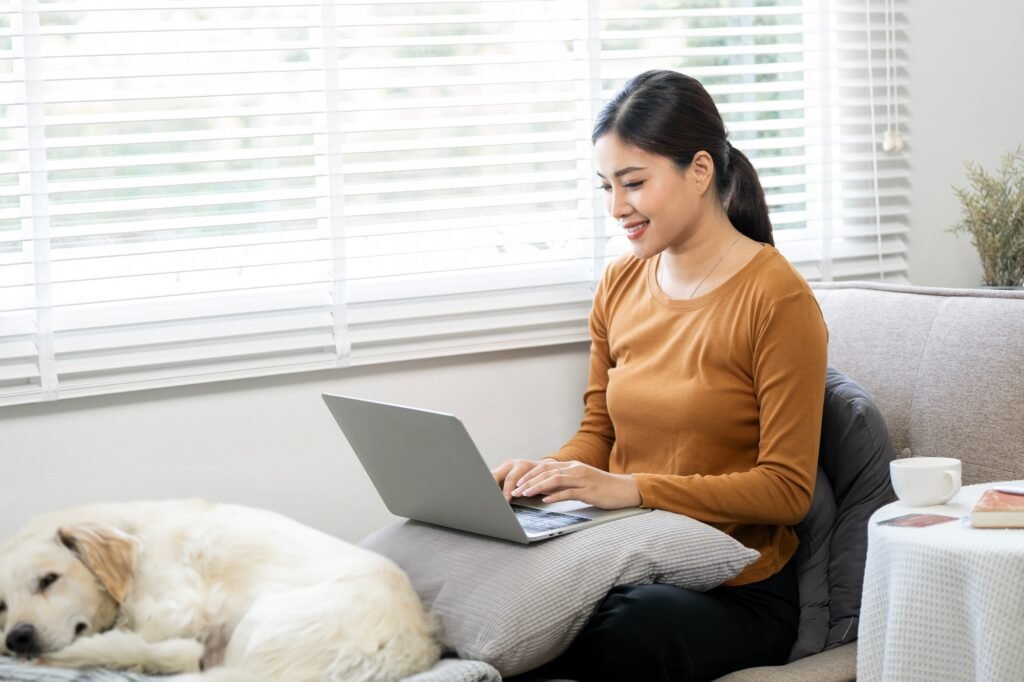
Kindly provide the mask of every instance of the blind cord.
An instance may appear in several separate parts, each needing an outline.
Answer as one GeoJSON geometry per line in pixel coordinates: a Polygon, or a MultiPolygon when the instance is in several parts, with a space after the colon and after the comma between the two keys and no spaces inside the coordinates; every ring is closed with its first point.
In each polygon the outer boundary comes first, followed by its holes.
{"type": "Polygon", "coordinates": [[[883,150],[887,152],[897,152],[902,150],[904,146],[900,130],[899,119],[898,87],[895,82],[896,69],[895,10],[895,0],[885,0],[885,14],[884,18],[885,34],[886,107],[887,128],[883,136],[883,150]]]}
{"type": "Polygon", "coordinates": [[[873,57],[871,0],[865,0],[866,35],[867,41],[867,64],[868,80],[869,110],[871,133],[871,155],[877,250],[879,281],[884,280],[884,266],[882,249],[883,243],[882,236],[878,168],[878,143],[874,88],[874,62],[873,57]]]}

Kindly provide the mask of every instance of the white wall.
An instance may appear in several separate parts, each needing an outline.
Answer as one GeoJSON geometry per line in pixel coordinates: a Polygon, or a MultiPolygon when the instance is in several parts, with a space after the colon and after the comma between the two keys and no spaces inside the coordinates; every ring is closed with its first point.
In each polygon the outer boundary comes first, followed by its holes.
{"type": "Polygon", "coordinates": [[[927,286],[976,287],[981,281],[981,264],[968,236],[955,236],[945,231],[959,220],[960,206],[950,187],[966,186],[963,163],[970,159],[993,171],[1004,153],[1024,143],[1024,93],[1020,71],[1024,63],[1024,4],[1019,0],[910,0],[908,13],[910,24],[910,82],[909,123],[912,133],[911,157],[913,166],[910,247],[910,279],[913,284],[927,286]]]}
{"type": "Polygon", "coordinates": [[[587,350],[584,344],[343,370],[61,401],[53,403],[0,408],[0,445],[4,458],[0,499],[0,539],[5,538],[34,514],[83,502],[197,496],[270,508],[349,540],[356,540],[391,519],[320,397],[322,392],[340,392],[454,413],[461,417],[486,459],[495,464],[508,456],[541,456],[557,448],[575,432],[582,414],[582,394],[586,379],[587,350]]]}
{"type": "MultiPolygon", "coordinates": [[[[345,392],[453,412],[461,416],[491,463],[507,456],[538,456],[561,444],[578,425],[586,367],[586,346],[582,345],[486,355],[82,399],[0,409],[0,450],[3,454],[0,539],[35,513],[84,501],[196,495],[272,508],[353,541],[390,519],[319,397],[322,391],[345,392]]],[[[969,242],[943,231],[957,220],[958,208],[949,186],[962,182],[962,163],[966,158],[992,165],[1004,151],[1024,140],[1024,92],[1017,72],[1024,61],[1024,4],[1016,0],[957,1],[911,0],[911,122],[913,133],[913,223],[910,246],[912,283],[923,285],[975,286],[981,273],[969,242]]]]}

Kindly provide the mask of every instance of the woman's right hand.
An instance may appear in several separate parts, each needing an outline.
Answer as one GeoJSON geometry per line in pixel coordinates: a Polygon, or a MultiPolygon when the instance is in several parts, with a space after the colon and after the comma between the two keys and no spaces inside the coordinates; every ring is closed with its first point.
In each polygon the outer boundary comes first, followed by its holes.
{"type": "Polygon", "coordinates": [[[511,501],[511,493],[517,486],[517,482],[536,467],[543,462],[556,461],[551,458],[544,458],[540,460],[516,459],[508,459],[491,471],[497,484],[502,490],[506,501],[511,501]]]}

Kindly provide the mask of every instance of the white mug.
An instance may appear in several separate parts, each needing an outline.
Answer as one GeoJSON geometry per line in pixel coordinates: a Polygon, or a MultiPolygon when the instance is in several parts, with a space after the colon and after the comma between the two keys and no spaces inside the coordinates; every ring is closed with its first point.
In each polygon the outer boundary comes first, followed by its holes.
{"type": "Polygon", "coordinates": [[[900,500],[912,506],[927,506],[944,504],[953,498],[961,489],[961,461],[955,458],[933,457],[912,457],[901,459],[890,461],[890,475],[893,488],[900,500]]]}

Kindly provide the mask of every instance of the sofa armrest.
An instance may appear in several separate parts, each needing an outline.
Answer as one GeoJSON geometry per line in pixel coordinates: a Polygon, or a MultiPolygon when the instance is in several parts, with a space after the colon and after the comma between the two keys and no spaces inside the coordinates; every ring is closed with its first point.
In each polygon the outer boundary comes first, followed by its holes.
{"type": "Polygon", "coordinates": [[[812,655],[782,666],[770,666],[750,668],[731,673],[720,678],[715,682],[856,682],[856,658],[857,642],[852,642],[821,653],[812,655]]]}

